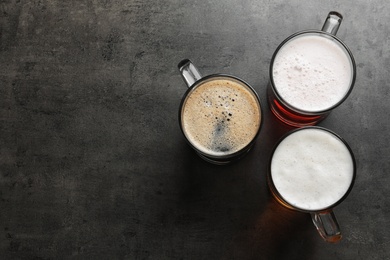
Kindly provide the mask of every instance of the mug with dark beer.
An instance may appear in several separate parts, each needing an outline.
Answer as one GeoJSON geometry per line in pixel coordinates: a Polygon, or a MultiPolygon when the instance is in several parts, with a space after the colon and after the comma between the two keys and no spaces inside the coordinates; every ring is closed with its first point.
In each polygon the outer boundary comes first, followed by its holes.
{"type": "Polygon", "coordinates": [[[202,158],[209,162],[220,165],[224,165],[237,160],[247,153],[253,145],[260,131],[262,123],[262,112],[259,99],[255,91],[249,84],[234,76],[222,74],[215,74],[202,77],[198,70],[190,60],[186,59],[179,63],[178,67],[181,74],[188,87],[182,99],[179,111],[179,121],[181,130],[189,144],[202,158]]]}

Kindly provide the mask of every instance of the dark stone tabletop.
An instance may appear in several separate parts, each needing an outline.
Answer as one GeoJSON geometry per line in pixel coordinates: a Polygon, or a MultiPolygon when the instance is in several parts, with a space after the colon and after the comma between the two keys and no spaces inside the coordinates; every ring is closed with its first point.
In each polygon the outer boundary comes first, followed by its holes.
{"type": "Polygon", "coordinates": [[[138,1],[103,0],[85,1],[27,1],[5,0],[0,2],[0,259],[390,259],[390,163],[389,83],[390,75],[390,6],[386,0],[328,1],[231,1],[138,1]],[[337,244],[327,244],[318,235],[309,215],[284,209],[272,199],[267,187],[266,176],[271,152],[277,140],[292,128],[280,123],[269,110],[266,95],[271,57],[278,45],[292,33],[307,29],[320,29],[328,13],[333,10],[343,13],[344,19],[337,34],[350,48],[358,65],[355,87],[347,100],[319,124],[336,132],[348,142],[354,152],[357,163],[357,176],[354,187],[348,198],[334,209],[343,233],[343,240],[337,244]],[[178,126],[178,108],[186,87],[176,66],[184,58],[190,58],[203,74],[226,73],[240,77],[253,86],[261,99],[264,115],[263,127],[253,149],[241,160],[229,166],[216,166],[201,160],[187,144],[178,126]]]}

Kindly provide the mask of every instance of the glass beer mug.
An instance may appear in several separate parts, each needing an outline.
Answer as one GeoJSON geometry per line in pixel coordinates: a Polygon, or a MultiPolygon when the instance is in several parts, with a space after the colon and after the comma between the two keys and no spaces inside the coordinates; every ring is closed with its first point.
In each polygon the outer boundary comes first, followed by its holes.
{"type": "Polygon", "coordinates": [[[179,121],[181,130],[190,146],[198,153],[200,157],[209,162],[220,165],[224,165],[237,160],[247,153],[253,145],[260,131],[262,123],[262,112],[259,99],[255,91],[249,84],[234,76],[223,74],[215,74],[202,77],[198,70],[190,60],[186,59],[178,63],[179,70],[188,88],[182,99],[179,110],[179,121]]]}
{"type": "Polygon", "coordinates": [[[273,151],[271,159],[267,178],[269,187],[274,198],[283,206],[290,209],[311,214],[313,222],[319,233],[324,240],[328,242],[338,242],[342,237],[339,225],[333,212],[333,208],[340,204],[349,194],[353,186],[356,174],[356,165],[354,156],[348,144],[339,136],[330,130],[316,126],[308,126],[306,127],[298,128],[288,133],[278,142],[273,151]]]}
{"type": "Polygon", "coordinates": [[[356,76],[356,65],[352,54],[348,47],[336,36],[337,32],[342,20],[342,15],[336,12],[330,12],[321,30],[309,30],[296,33],[284,40],[278,47],[273,55],[270,66],[270,80],[267,92],[270,108],[274,115],[283,122],[295,127],[314,125],[324,119],[331,111],[342,103],[348,96],[353,88],[356,76]]]}

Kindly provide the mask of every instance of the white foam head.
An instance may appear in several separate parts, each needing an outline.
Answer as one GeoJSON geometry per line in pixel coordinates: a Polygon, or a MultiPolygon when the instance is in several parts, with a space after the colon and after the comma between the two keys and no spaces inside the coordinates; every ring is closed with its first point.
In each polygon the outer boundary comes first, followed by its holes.
{"type": "Polygon", "coordinates": [[[289,135],[279,144],[274,153],[271,162],[271,177],[275,187],[284,200],[294,207],[305,210],[314,211],[328,208],[339,201],[347,192],[352,183],[354,174],[354,163],[353,158],[349,150],[343,142],[337,137],[328,131],[318,128],[307,128],[295,132],[289,135]]]}
{"type": "Polygon", "coordinates": [[[317,33],[307,33],[293,38],[281,47],[274,59],[272,70],[272,75],[275,87],[282,99],[292,106],[301,110],[312,112],[317,112],[329,109],[340,102],[348,93],[352,84],[353,76],[353,67],[351,58],[346,50],[339,42],[332,38],[321,35],[317,33]]]}

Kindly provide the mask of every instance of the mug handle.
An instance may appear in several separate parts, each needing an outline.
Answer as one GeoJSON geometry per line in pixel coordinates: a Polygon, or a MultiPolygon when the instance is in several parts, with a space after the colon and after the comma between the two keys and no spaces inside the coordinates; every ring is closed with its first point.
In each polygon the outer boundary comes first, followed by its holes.
{"type": "Polygon", "coordinates": [[[328,242],[335,243],[341,240],[342,236],[337,220],[332,210],[325,212],[319,212],[311,213],[312,220],[320,235],[324,240],[328,242]]]}
{"type": "Polygon", "coordinates": [[[335,11],[331,11],[328,15],[321,30],[330,34],[335,35],[337,35],[336,34],[343,19],[343,16],[339,13],[335,11]]]}
{"type": "Polygon", "coordinates": [[[194,65],[189,59],[185,59],[178,63],[178,68],[182,76],[188,87],[190,87],[198,80],[202,78],[202,77],[198,70],[194,65]]]}

